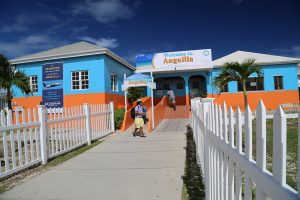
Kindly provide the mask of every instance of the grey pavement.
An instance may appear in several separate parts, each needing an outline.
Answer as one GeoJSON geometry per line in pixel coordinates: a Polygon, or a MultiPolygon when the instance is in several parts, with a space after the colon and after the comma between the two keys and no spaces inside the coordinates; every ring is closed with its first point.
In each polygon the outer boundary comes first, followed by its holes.
{"type": "Polygon", "coordinates": [[[153,133],[147,134],[147,138],[134,137],[129,133],[118,133],[110,136],[102,143],[84,153],[61,164],[45,172],[33,177],[1,195],[0,199],[5,200],[11,199],[42,200],[80,200],[87,199],[91,200],[95,199],[112,200],[146,200],[161,199],[172,200],[181,199],[184,170],[186,138],[185,135],[188,120],[184,119],[176,120],[165,120],[160,125],[153,133]]]}

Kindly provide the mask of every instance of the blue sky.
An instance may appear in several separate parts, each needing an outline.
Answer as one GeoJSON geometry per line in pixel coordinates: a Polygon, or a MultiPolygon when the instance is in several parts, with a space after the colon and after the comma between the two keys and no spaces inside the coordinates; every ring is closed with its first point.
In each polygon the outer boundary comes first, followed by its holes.
{"type": "Polygon", "coordinates": [[[13,58],[83,40],[92,42],[110,49],[133,64],[136,54],[145,53],[212,48],[213,59],[221,57],[237,50],[241,50],[295,57],[300,57],[300,0],[180,0],[151,0],[147,1],[131,0],[69,0],[10,0],[1,2],[0,13],[0,51],[9,57],[13,58]]]}

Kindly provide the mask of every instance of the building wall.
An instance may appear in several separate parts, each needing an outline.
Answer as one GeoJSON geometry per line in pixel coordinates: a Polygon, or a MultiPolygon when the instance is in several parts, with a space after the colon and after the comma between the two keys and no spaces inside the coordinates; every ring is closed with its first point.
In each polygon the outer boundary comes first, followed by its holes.
{"type": "Polygon", "coordinates": [[[122,91],[122,87],[124,76],[125,73],[127,77],[134,73],[132,70],[118,62],[106,56],[104,60],[105,61],[104,74],[105,85],[106,97],[105,102],[107,103],[111,101],[113,101],[117,107],[121,107],[124,106],[125,102],[124,97],[124,92],[122,91]],[[112,73],[117,74],[117,91],[112,91],[111,86],[111,79],[110,74],[112,73]]]}
{"type": "MultiPolygon", "coordinates": [[[[203,71],[194,71],[190,72],[178,72],[174,73],[158,74],[154,74],[154,80],[155,82],[155,78],[172,77],[180,77],[180,79],[181,83],[183,78],[184,85],[184,89],[180,90],[179,91],[176,87],[176,82],[170,84],[170,89],[172,89],[176,98],[176,104],[179,105],[184,105],[189,104],[189,97],[190,85],[189,81],[192,76],[200,75],[204,77],[205,77],[206,81],[207,89],[209,89],[208,82],[209,84],[209,77],[207,72],[203,71]]],[[[159,92],[158,90],[154,90],[154,93],[155,103],[158,103],[161,98],[166,95],[167,91],[168,90],[166,90],[159,92]]],[[[159,86],[161,85],[157,85],[157,88],[161,87],[159,86]]]]}
{"type": "Polygon", "coordinates": [[[132,71],[118,62],[104,55],[96,55],[94,56],[90,56],[73,58],[58,60],[17,65],[17,69],[24,71],[28,76],[37,75],[38,77],[38,92],[32,95],[24,96],[18,88],[13,88],[15,98],[12,100],[19,106],[30,107],[34,107],[42,102],[42,65],[48,63],[63,62],[63,77],[64,99],[64,106],[80,105],[84,103],[98,104],[107,103],[110,101],[114,101],[117,107],[124,105],[124,97],[121,89],[121,85],[123,81],[123,74],[125,73],[129,75],[132,71]],[[88,70],[89,74],[89,88],[84,90],[73,90],[71,87],[71,75],[72,71],[81,71],[83,70],[88,70]],[[111,91],[110,84],[110,72],[114,72],[118,74],[118,91],[116,92],[111,91]]]}
{"type": "MultiPolygon", "coordinates": [[[[276,109],[280,104],[291,103],[299,104],[299,97],[297,83],[298,85],[297,70],[297,64],[284,64],[280,65],[271,65],[263,66],[264,80],[264,90],[256,91],[248,91],[248,98],[249,104],[252,109],[255,109],[260,99],[262,99],[265,104],[267,109],[276,109]],[[283,90],[275,90],[274,81],[274,76],[283,76],[283,90]]],[[[214,97],[217,103],[221,103],[226,102],[226,104],[235,108],[238,107],[243,108],[244,104],[243,93],[238,91],[237,82],[230,82],[228,86],[229,91],[224,93],[219,94],[218,88],[212,88],[211,92],[208,93],[210,97],[214,97]]],[[[216,77],[220,71],[220,69],[214,69],[212,73],[212,77],[216,77]]]]}

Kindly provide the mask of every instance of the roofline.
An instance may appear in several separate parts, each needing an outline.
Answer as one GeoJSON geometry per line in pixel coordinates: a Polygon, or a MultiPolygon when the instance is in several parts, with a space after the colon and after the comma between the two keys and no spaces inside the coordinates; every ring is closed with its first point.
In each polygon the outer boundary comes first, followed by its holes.
{"type": "MultiPolygon", "coordinates": [[[[300,64],[300,59],[294,59],[296,60],[286,61],[282,61],[266,62],[255,62],[255,64],[263,65],[278,64],[300,64]]],[[[219,64],[215,65],[217,64],[213,64],[213,67],[223,67],[225,62],[221,65],[219,64]]],[[[228,62],[230,62],[229,60],[228,62]]]]}
{"type": "Polygon", "coordinates": [[[107,49],[102,49],[100,50],[95,50],[87,51],[72,53],[62,54],[58,54],[50,56],[41,56],[30,58],[20,59],[16,59],[10,60],[11,64],[15,65],[18,64],[22,64],[36,62],[44,61],[49,60],[68,58],[72,58],[80,56],[80,57],[85,56],[97,55],[101,54],[105,54],[129,68],[133,70],[135,70],[135,67],[130,64],[126,61],[111,51],[107,49]]]}

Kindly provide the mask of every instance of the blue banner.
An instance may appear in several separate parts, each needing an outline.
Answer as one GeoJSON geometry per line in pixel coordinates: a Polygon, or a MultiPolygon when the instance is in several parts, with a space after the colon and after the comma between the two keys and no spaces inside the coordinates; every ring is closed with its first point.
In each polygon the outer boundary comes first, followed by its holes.
{"type": "Polygon", "coordinates": [[[62,108],[64,105],[63,96],[64,98],[63,89],[63,63],[53,63],[51,64],[46,64],[42,66],[42,75],[43,89],[42,94],[43,102],[47,109],[48,108],[62,108]]]}

